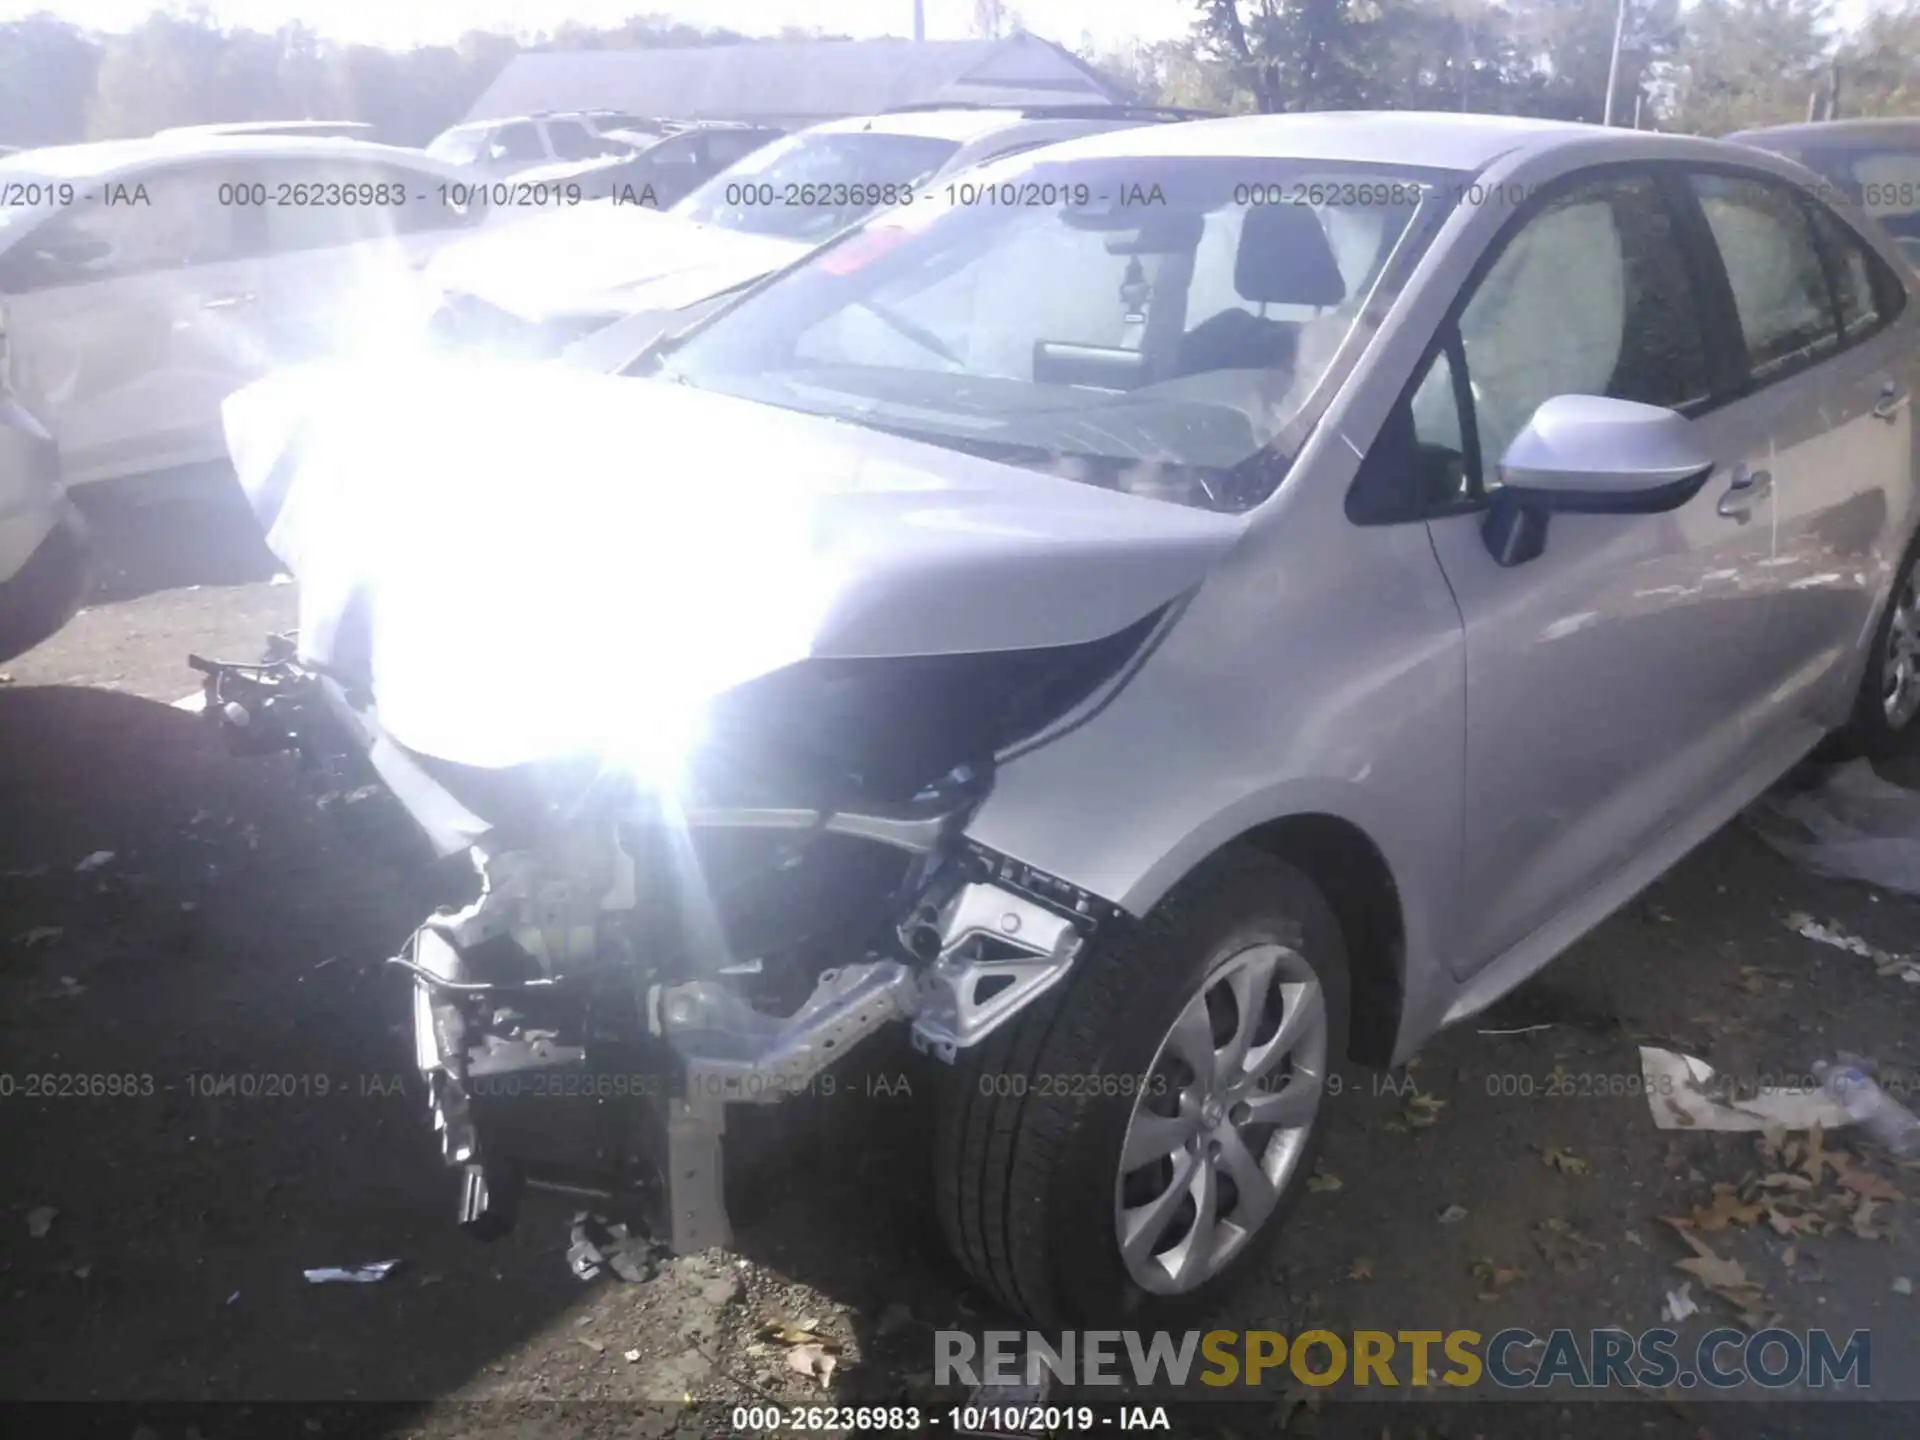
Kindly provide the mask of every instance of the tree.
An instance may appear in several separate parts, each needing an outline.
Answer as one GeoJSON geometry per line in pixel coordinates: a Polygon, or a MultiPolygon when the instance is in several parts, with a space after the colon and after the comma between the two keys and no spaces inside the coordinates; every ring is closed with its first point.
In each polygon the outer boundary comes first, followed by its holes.
{"type": "Polygon", "coordinates": [[[1269,112],[1363,107],[1379,91],[1378,76],[1387,30],[1383,0],[1197,0],[1196,45],[1202,56],[1223,66],[1236,86],[1250,92],[1255,110],[1269,112]]]}
{"type": "Polygon", "coordinates": [[[1686,41],[1680,59],[1677,120],[1684,128],[1715,136],[1746,127],[1805,119],[1810,95],[1821,87],[1828,62],[1829,43],[1826,32],[1830,12],[1827,0],[1697,0],[1687,19],[1686,41]]]}
{"type": "Polygon", "coordinates": [[[86,107],[93,90],[99,59],[99,49],[80,29],[49,14],[35,14],[14,22],[0,24],[0,143],[27,147],[76,139],[84,131],[86,107]]]}
{"type": "Polygon", "coordinates": [[[1920,0],[1910,0],[1902,9],[1873,12],[1860,30],[1841,46],[1837,59],[1841,81],[1840,114],[1851,116],[1911,115],[1920,107],[1920,0]]]}

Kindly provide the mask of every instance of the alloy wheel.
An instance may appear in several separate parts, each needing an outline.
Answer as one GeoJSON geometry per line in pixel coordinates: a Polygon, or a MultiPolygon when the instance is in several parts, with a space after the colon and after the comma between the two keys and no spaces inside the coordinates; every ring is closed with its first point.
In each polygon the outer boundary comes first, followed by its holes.
{"type": "Polygon", "coordinates": [[[1115,1198],[1116,1229],[1124,1262],[1134,1281],[1153,1294],[1181,1294],[1196,1288],[1220,1272],[1269,1220],[1300,1164],[1325,1087],[1329,1022],[1321,984],[1303,955],[1284,945],[1262,944],[1237,952],[1211,972],[1162,1039],[1133,1106],[1119,1159],[1115,1198]]]}

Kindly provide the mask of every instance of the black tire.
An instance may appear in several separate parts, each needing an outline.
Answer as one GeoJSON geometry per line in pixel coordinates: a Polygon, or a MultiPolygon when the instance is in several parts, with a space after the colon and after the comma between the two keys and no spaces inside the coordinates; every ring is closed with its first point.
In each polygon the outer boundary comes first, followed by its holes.
{"type": "Polygon", "coordinates": [[[1903,554],[1884,611],[1875,630],[1851,718],[1827,753],[1861,755],[1871,759],[1888,759],[1910,750],[1920,729],[1920,711],[1897,726],[1889,720],[1884,702],[1884,673],[1890,639],[1904,593],[1920,587],[1920,535],[1915,536],[1903,554]]]}
{"type": "Polygon", "coordinates": [[[1199,1287],[1175,1296],[1151,1293],[1134,1280],[1121,1257],[1114,1214],[1117,1169],[1134,1097],[1091,1095],[1071,1083],[1076,1076],[1143,1076],[1180,1011],[1227,959],[1262,941],[1283,943],[1307,960],[1327,1004],[1326,1064],[1329,1071],[1346,1057],[1350,978],[1337,918],[1316,886],[1297,869],[1249,848],[1235,847],[1208,861],[1134,929],[1090,947],[1061,991],[1043,998],[958,1061],[940,1093],[935,1139],[936,1199],[948,1244],[972,1276],[1009,1310],[1048,1328],[1092,1324],[1171,1328],[1206,1310],[1253,1268],[1279,1232],[1311,1169],[1331,1111],[1324,1092],[1304,1146],[1272,1214],[1223,1270],[1199,1287]]]}

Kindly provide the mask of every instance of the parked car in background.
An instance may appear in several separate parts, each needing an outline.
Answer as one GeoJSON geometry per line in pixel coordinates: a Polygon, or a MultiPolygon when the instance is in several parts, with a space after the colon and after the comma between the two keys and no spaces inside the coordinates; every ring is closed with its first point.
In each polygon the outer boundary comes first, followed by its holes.
{"type": "Polygon", "coordinates": [[[10,659],[52,635],[73,615],[84,595],[87,571],[85,529],[61,483],[57,447],[45,429],[4,389],[4,336],[0,336],[0,663],[10,659]]]}
{"type": "Polygon", "coordinates": [[[0,321],[9,336],[12,392],[58,442],[64,478],[69,486],[223,457],[219,404],[233,390],[271,367],[370,339],[424,292],[415,269],[438,244],[476,224],[479,215],[450,206],[442,189],[465,175],[418,152],[348,140],[194,134],[39,149],[0,161],[0,183],[17,202],[0,209],[0,321]]]}
{"type": "Polygon", "coordinates": [[[300,119],[284,121],[223,122],[173,127],[156,132],[157,137],[240,135],[267,136],[295,136],[311,138],[342,138],[372,140],[375,136],[375,125],[365,122],[300,119]]]}
{"type": "Polygon", "coordinates": [[[445,343],[540,356],[559,355],[595,368],[618,369],[665,326],[688,323],[724,297],[803,255],[820,241],[879,207],[937,196],[937,187],[964,170],[1005,155],[1084,135],[1177,122],[1194,112],[1152,107],[1090,106],[919,108],[827,122],[761,145],[661,214],[633,204],[586,204],[538,215],[448,248],[427,271],[445,297],[434,332],[445,343]]]}
{"type": "Polygon", "coordinates": [[[646,132],[666,127],[645,117],[604,110],[548,113],[522,117],[458,124],[438,134],[425,148],[428,154],[446,163],[470,167],[490,175],[507,177],[534,166],[587,160],[618,151],[618,146],[606,143],[602,137],[612,130],[635,129],[646,132]]]}
{"type": "Polygon", "coordinates": [[[602,141],[632,147],[625,153],[610,153],[588,160],[528,168],[514,178],[524,184],[560,184],[578,187],[582,201],[608,200],[658,209],[668,209],[706,181],[785,133],[777,128],[741,125],[698,125],[662,137],[621,130],[608,131],[602,141]]]}
{"type": "Polygon", "coordinates": [[[1711,140],[1498,116],[1319,113],[1131,128],[1013,157],[976,172],[981,193],[1053,203],[915,203],[875,215],[616,375],[472,360],[269,376],[227,406],[238,475],[301,590],[300,636],[266,670],[208,667],[210,722],[276,746],[296,716],[371,762],[447,856],[474,847],[472,903],[427,918],[397,961],[415,978],[414,1033],[466,1222],[497,1233],[523,1182],[558,1179],[658,1202],[658,1235],[683,1252],[727,1242],[721,1142],[727,1107],[811,1090],[829,1063],[894,1025],[945,1067],[932,1125],[932,1204],[958,1256],[1000,1308],[1043,1325],[1183,1329],[1261,1262],[1340,1107],[1337,1063],[1392,1066],[1520,984],[1683,857],[1837,729],[1876,754],[1911,741],[1920,711],[1920,492],[1911,397],[1920,377],[1920,307],[1889,237],[1810,194],[1811,173],[1781,157],[1711,140]]]}
{"type": "Polygon", "coordinates": [[[1890,232],[1910,263],[1920,269],[1920,118],[1890,118],[1813,122],[1742,131],[1727,138],[1786,155],[1819,174],[1890,232]]]}

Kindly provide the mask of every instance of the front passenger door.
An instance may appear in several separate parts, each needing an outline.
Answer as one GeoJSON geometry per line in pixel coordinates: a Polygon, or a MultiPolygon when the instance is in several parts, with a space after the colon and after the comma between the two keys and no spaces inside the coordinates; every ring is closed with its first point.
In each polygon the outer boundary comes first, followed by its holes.
{"type": "Polygon", "coordinates": [[[1719,383],[1675,199],[1652,175],[1616,172],[1561,188],[1497,242],[1412,398],[1435,550],[1465,621],[1468,697],[1461,931],[1447,945],[1456,971],[1464,975],[1496,959],[1575,907],[1751,764],[1753,719],[1765,706],[1770,679],[1753,656],[1763,628],[1764,592],[1748,579],[1771,555],[1772,513],[1765,493],[1728,507],[1729,476],[1717,470],[1680,508],[1654,515],[1554,514],[1542,555],[1508,568],[1494,561],[1481,531],[1504,451],[1544,401],[1563,394],[1606,395],[1700,414],[1711,407],[1719,383]]]}

